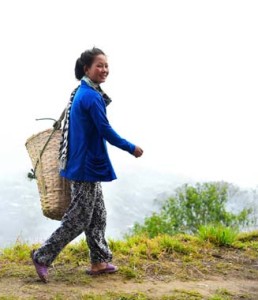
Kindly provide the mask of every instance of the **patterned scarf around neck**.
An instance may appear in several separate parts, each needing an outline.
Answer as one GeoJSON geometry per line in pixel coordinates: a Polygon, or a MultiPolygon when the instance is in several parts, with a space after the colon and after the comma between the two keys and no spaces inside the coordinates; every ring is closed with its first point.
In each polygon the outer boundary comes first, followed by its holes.
{"type": "MultiPolygon", "coordinates": [[[[63,126],[60,144],[59,153],[59,169],[63,171],[66,167],[67,160],[68,154],[68,138],[69,128],[70,112],[71,108],[76,92],[80,86],[78,86],[71,94],[68,104],[65,110],[64,124],[63,126]]],[[[108,106],[111,102],[112,101],[110,97],[103,91],[99,85],[95,83],[90,79],[85,76],[81,79],[84,81],[91,87],[95,90],[100,93],[103,98],[105,102],[105,105],[108,106]]]]}

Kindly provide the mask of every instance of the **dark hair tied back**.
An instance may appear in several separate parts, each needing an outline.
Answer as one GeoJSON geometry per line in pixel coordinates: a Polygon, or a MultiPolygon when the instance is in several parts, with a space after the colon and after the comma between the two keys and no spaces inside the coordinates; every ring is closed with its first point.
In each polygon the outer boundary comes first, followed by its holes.
{"type": "Polygon", "coordinates": [[[82,53],[80,57],[76,60],[75,69],[75,75],[76,79],[81,80],[85,74],[84,68],[85,66],[89,68],[90,68],[96,56],[101,54],[104,55],[106,54],[101,50],[101,49],[93,47],[91,50],[87,50],[82,53]]]}

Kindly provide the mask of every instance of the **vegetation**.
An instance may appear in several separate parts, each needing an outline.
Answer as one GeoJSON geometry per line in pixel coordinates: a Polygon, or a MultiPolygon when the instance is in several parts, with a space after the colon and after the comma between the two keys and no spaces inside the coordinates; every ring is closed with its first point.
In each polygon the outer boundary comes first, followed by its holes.
{"type": "Polygon", "coordinates": [[[228,198],[228,183],[204,183],[193,186],[185,185],[178,189],[173,197],[168,198],[159,213],[145,219],[144,225],[135,224],[133,231],[122,240],[109,240],[109,245],[114,255],[114,263],[119,265],[119,272],[109,276],[102,275],[97,278],[86,276],[85,269],[89,264],[89,250],[84,239],[77,243],[68,245],[60,254],[53,265],[49,270],[50,276],[50,283],[45,285],[38,281],[35,270],[30,258],[30,251],[40,245],[30,245],[20,242],[9,248],[0,249],[0,300],[11,299],[51,299],[55,300],[74,299],[109,300],[227,300],[249,299],[253,300],[257,299],[256,284],[241,290],[236,290],[237,282],[245,281],[245,286],[258,280],[258,231],[239,233],[239,227],[248,224],[249,220],[250,209],[245,209],[236,215],[225,210],[228,198]],[[209,293],[203,287],[206,281],[211,282],[214,275],[216,279],[209,288],[209,293]],[[228,289],[219,285],[226,282],[232,282],[228,289]]]}
{"type": "Polygon", "coordinates": [[[114,300],[147,299],[165,300],[174,299],[203,299],[207,300],[246,299],[256,299],[252,291],[246,294],[225,289],[215,289],[207,296],[203,295],[200,289],[186,288],[184,285],[180,286],[180,282],[186,283],[190,281],[200,282],[200,286],[204,285],[204,280],[216,275],[216,283],[221,276],[222,282],[233,280],[233,287],[238,280],[245,280],[246,284],[249,280],[258,280],[258,268],[256,267],[258,258],[258,231],[234,235],[230,232],[225,233],[221,228],[217,230],[203,227],[201,231],[196,234],[177,234],[173,236],[165,234],[159,235],[153,238],[149,238],[145,235],[130,236],[123,240],[110,240],[109,244],[114,254],[114,263],[120,267],[118,274],[93,278],[85,275],[85,269],[89,265],[87,244],[82,240],[75,244],[70,244],[61,252],[54,265],[50,269],[50,284],[44,285],[38,281],[35,271],[30,259],[30,251],[39,245],[29,245],[19,242],[11,247],[0,250],[0,299],[22,299],[24,295],[28,295],[26,299],[55,299],[59,300],[70,299],[114,300]],[[11,282],[7,294],[5,287],[7,282],[11,282]],[[178,282],[176,288],[171,288],[174,282],[178,282]],[[157,289],[160,285],[163,289],[157,289]]]}
{"type": "Polygon", "coordinates": [[[200,226],[198,234],[199,234],[200,239],[208,241],[216,245],[221,246],[228,246],[233,245],[236,240],[237,235],[237,231],[233,228],[227,227],[222,225],[212,226],[213,225],[203,226],[204,225],[200,226]]]}
{"type": "Polygon", "coordinates": [[[139,234],[146,233],[150,237],[154,237],[162,233],[172,235],[179,233],[197,233],[201,226],[215,226],[230,227],[236,230],[251,223],[249,217],[252,211],[252,208],[245,208],[240,213],[236,214],[226,211],[226,205],[228,201],[228,194],[229,184],[222,182],[217,182],[213,183],[198,183],[194,186],[186,184],[176,190],[175,195],[167,199],[162,206],[160,213],[154,213],[149,217],[145,218],[144,224],[135,223],[131,234],[139,234]]]}

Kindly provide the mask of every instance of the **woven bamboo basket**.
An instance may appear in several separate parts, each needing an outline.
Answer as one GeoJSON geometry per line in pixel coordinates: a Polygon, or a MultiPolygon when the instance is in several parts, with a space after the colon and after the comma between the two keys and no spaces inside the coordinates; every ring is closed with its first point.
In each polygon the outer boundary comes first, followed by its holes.
{"type": "Polygon", "coordinates": [[[43,213],[43,215],[51,219],[57,220],[61,220],[70,203],[70,185],[69,181],[59,175],[59,167],[58,156],[61,134],[61,130],[48,129],[32,136],[27,140],[25,145],[29,154],[34,170],[37,182],[38,189],[40,196],[41,206],[43,213]]]}

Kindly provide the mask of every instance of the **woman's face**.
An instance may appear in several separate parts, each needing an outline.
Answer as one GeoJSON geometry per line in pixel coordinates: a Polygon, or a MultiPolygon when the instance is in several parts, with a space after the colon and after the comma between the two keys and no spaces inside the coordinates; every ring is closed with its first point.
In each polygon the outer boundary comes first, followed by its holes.
{"type": "Polygon", "coordinates": [[[86,68],[85,74],[94,82],[98,84],[105,82],[107,75],[108,77],[109,72],[107,60],[106,56],[102,54],[96,56],[90,68],[86,68]]]}

